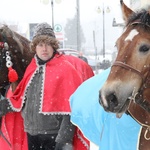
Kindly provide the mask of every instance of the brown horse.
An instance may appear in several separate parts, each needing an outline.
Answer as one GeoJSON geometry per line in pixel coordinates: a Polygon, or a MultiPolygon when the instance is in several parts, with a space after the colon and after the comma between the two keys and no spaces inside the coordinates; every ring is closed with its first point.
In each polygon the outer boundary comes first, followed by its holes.
{"type": "Polygon", "coordinates": [[[32,58],[34,54],[30,52],[30,46],[29,43],[31,42],[19,34],[11,30],[8,26],[4,25],[4,26],[0,28],[0,76],[0,89],[2,89],[6,86],[10,84],[9,80],[8,79],[8,69],[6,66],[6,56],[8,52],[9,52],[11,60],[13,65],[12,68],[15,69],[18,74],[18,79],[15,83],[11,83],[14,91],[16,86],[22,78],[25,70],[29,63],[30,63],[31,59],[32,58]],[[5,49],[4,44],[7,43],[8,45],[8,49],[5,49]]]}
{"type": "MultiPolygon", "coordinates": [[[[30,51],[30,41],[25,38],[19,34],[11,30],[8,26],[5,25],[0,28],[0,94],[4,96],[4,94],[6,91],[6,87],[11,87],[12,91],[14,91],[17,86],[22,78],[24,74],[26,68],[34,55],[34,53],[30,51]],[[12,82],[9,81],[8,72],[9,74],[9,66],[10,66],[17,72],[18,78],[16,81],[12,82]]],[[[24,132],[23,125],[23,121],[21,117],[20,113],[14,113],[16,112],[9,114],[2,118],[0,118],[0,125],[1,131],[0,129],[0,134],[2,138],[0,138],[0,142],[3,146],[1,147],[4,149],[9,149],[11,145],[11,149],[15,149],[15,139],[17,138],[21,140],[20,145],[18,143],[18,149],[23,150],[27,150],[26,135],[24,132]],[[6,136],[6,135],[3,131],[4,125],[5,127],[6,125],[7,129],[8,136],[6,136]],[[11,128],[11,126],[16,126],[16,127],[11,128]],[[9,135],[13,133],[15,135],[9,135]],[[17,127],[18,123],[19,127],[17,127]]]]}
{"type": "Polygon", "coordinates": [[[124,4],[123,0],[120,1],[124,19],[126,23],[123,34],[117,39],[116,45],[118,52],[116,59],[113,65],[112,65],[110,73],[105,83],[100,91],[100,103],[107,112],[111,112],[116,113],[116,117],[121,117],[123,113],[127,112],[143,127],[141,132],[139,144],[139,150],[150,150],[150,99],[150,57],[150,7],[141,10],[136,12],[133,11],[124,4]]]}

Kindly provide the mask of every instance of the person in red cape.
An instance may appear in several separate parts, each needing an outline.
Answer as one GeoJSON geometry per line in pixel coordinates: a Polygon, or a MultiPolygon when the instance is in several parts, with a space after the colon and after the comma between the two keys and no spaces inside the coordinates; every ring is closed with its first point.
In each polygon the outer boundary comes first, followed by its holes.
{"type": "Polygon", "coordinates": [[[85,150],[89,149],[89,143],[84,137],[80,131],[76,132],[77,128],[70,122],[70,112],[69,97],[77,88],[83,81],[80,74],[70,62],[66,58],[64,55],[60,55],[57,51],[58,47],[58,42],[55,37],[54,33],[51,27],[46,23],[41,23],[36,26],[31,46],[31,49],[35,51],[36,54],[29,65],[26,70],[23,78],[21,82],[20,82],[12,96],[6,99],[0,101],[0,112],[1,116],[13,111],[17,112],[21,112],[23,119],[24,125],[24,129],[27,134],[28,146],[29,150],[39,149],[44,150],[85,150]]]}
{"type": "Polygon", "coordinates": [[[94,76],[94,73],[91,67],[84,61],[77,57],[70,55],[65,55],[66,59],[73,65],[78,72],[83,82],[93,76],[94,76]]]}

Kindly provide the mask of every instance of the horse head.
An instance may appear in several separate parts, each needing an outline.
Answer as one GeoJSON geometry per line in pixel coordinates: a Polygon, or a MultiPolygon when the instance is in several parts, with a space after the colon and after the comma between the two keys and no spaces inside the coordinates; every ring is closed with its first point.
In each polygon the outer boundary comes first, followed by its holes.
{"type": "Polygon", "coordinates": [[[126,24],[124,30],[124,31],[121,36],[117,39],[116,44],[117,50],[118,48],[118,53],[115,61],[111,68],[110,74],[109,75],[105,83],[101,89],[100,92],[100,103],[106,111],[116,113],[118,117],[121,117],[123,113],[127,110],[130,104],[132,99],[135,99],[136,94],[142,91],[146,91],[145,85],[146,87],[150,86],[150,84],[145,84],[149,77],[150,65],[150,8],[140,10],[140,11],[135,12],[133,11],[124,4],[123,0],[121,0],[121,5],[123,16],[124,19],[126,24]]]}
{"type": "Polygon", "coordinates": [[[2,88],[6,86],[7,85],[11,84],[15,85],[19,83],[23,76],[24,72],[26,68],[30,62],[34,54],[30,52],[30,41],[25,38],[19,34],[11,30],[8,26],[5,25],[0,28],[0,88],[2,88]],[[12,64],[12,68],[17,72],[18,76],[19,77],[17,81],[13,83],[10,83],[8,77],[8,70],[7,59],[9,59],[10,60],[12,64]]]}

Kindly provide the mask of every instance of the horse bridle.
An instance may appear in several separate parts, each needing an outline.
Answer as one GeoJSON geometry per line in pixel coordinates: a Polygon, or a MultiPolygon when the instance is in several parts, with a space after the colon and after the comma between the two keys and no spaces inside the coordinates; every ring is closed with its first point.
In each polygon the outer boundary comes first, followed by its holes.
{"type": "Polygon", "coordinates": [[[136,69],[131,66],[120,61],[115,61],[112,66],[112,67],[115,66],[119,66],[123,68],[131,71],[137,74],[142,80],[142,84],[141,88],[140,88],[138,93],[135,95],[134,100],[134,101],[144,109],[150,113],[150,103],[144,100],[143,101],[143,96],[142,94],[144,90],[150,87],[150,81],[149,83],[150,79],[149,81],[150,74],[150,70],[149,66],[147,70],[146,68],[146,72],[143,72],[140,71],[136,69]],[[146,77],[144,77],[144,74],[146,73],[146,77]]]}
{"type": "MultiPolygon", "coordinates": [[[[142,108],[149,113],[150,113],[150,102],[147,102],[149,101],[143,98],[143,93],[145,89],[150,88],[150,70],[149,66],[147,70],[146,68],[146,74],[147,72],[145,79],[144,77],[144,73],[136,69],[131,66],[120,61],[115,61],[112,66],[112,67],[114,66],[118,66],[131,71],[135,73],[140,76],[142,80],[142,84],[141,88],[140,88],[138,93],[136,94],[132,100],[134,100],[135,104],[136,103],[142,108]]],[[[145,132],[144,137],[146,140],[150,140],[150,136],[149,138],[147,135],[150,129],[150,126],[142,123],[140,122],[129,112],[129,113],[142,127],[146,127],[146,131],[145,132]]]]}
{"type": "MultiPolygon", "coordinates": [[[[148,66],[146,70],[143,72],[140,71],[134,68],[130,65],[122,62],[120,61],[115,61],[112,66],[112,67],[115,66],[119,66],[123,68],[131,71],[137,74],[142,80],[142,84],[141,88],[140,88],[138,93],[135,95],[133,100],[140,106],[149,113],[150,113],[150,102],[149,102],[145,99],[143,99],[143,93],[145,89],[150,88],[150,66],[148,66]],[[145,75],[146,73],[146,77],[145,75]]],[[[135,24],[141,24],[147,26],[149,29],[150,27],[148,24],[144,24],[139,20],[137,20],[132,23],[127,26],[137,25],[135,24]]]]}
{"type": "MultiPolygon", "coordinates": [[[[131,71],[137,74],[142,80],[142,84],[141,89],[140,87],[138,94],[137,92],[132,100],[137,104],[143,109],[147,112],[150,113],[150,103],[147,99],[146,100],[143,96],[144,89],[145,90],[150,88],[150,66],[147,67],[144,72],[138,70],[134,68],[130,65],[122,62],[120,61],[115,61],[112,66],[112,67],[114,66],[118,66],[131,71]]],[[[146,131],[145,132],[144,137],[146,140],[150,140],[150,137],[148,137],[148,133],[150,130],[150,126],[146,124],[144,124],[138,121],[130,112],[129,110],[129,113],[133,118],[134,119],[143,127],[146,127],[146,131]]],[[[150,27],[148,24],[144,24],[140,22],[140,20],[136,21],[129,25],[132,25],[139,24],[146,25],[148,27],[150,27]]]]}

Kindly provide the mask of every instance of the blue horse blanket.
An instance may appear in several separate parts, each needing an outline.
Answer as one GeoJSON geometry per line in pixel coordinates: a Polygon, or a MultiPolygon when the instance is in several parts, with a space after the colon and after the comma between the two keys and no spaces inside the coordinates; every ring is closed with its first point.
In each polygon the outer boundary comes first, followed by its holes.
{"type": "Polygon", "coordinates": [[[120,118],[116,118],[116,115],[112,113],[108,113],[104,111],[103,107],[99,104],[99,91],[103,85],[107,78],[110,71],[110,67],[109,69],[105,70],[99,74],[87,80],[81,84],[75,92],[74,92],[70,98],[71,114],[71,119],[72,123],[79,127],[82,132],[87,139],[99,146],[99,150],[137,150],[138,148],[139,138],[141,130],[142,127],[129,115],[125,114],[120,118]]]}

